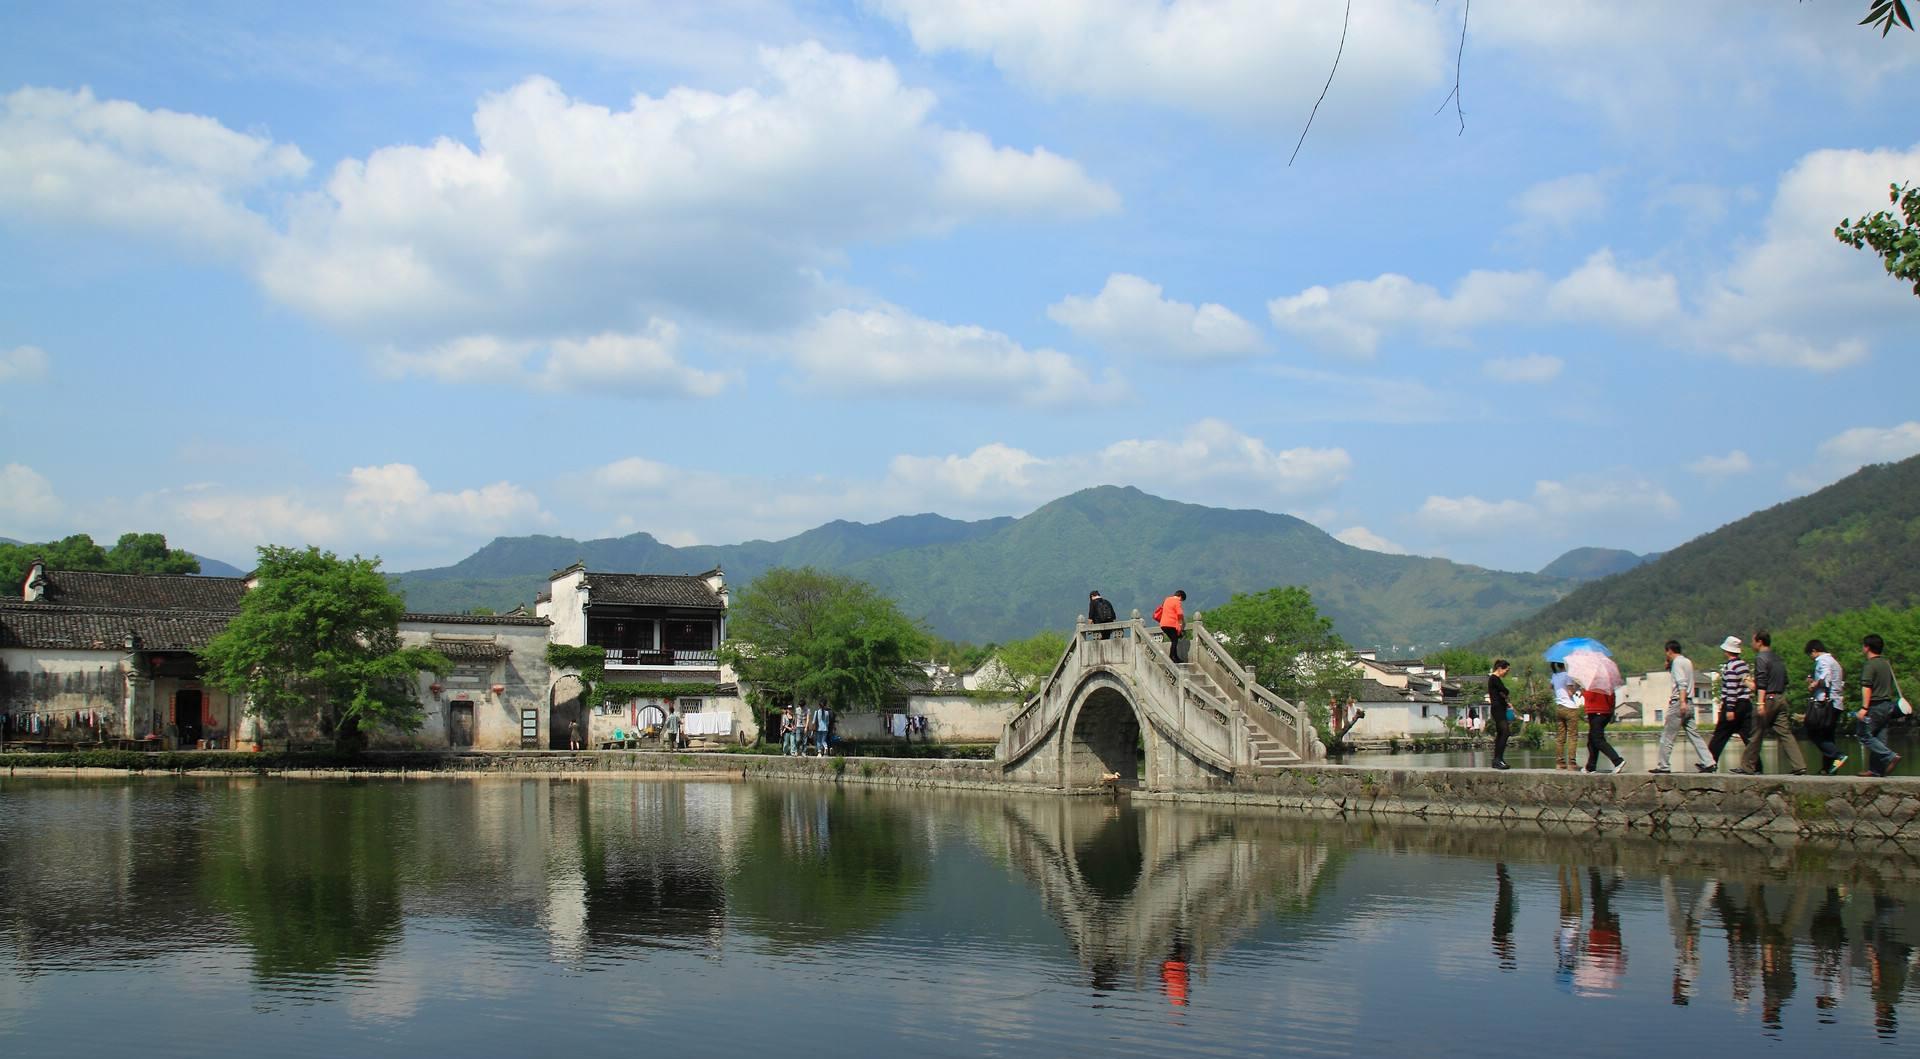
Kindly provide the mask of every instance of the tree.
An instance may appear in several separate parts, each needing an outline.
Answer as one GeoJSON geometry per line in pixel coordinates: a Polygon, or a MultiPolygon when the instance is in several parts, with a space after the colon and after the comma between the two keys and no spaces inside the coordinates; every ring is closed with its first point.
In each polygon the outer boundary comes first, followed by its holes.
{"type": "Polygon", "coordinates": [[[1833,231],[1840,241],[1857,249],[1869,248],[1882,258],[1887,272],[1897,280],[1910,283],[1916,296],[1920,298],[1920,185],[1890,184],[1889,199],[1900,212],[1898,218],[1891,210],[1882,210],[1857,220],[1845,219],[1833,231]]]}
{"type": "Polygon", "coordinates": [[[1228,603],[1205,613],[1204,624],[1224,641],[1238,663],[1255,668],[1255,679],[1279,695],[1307,710],[1325,739],[1332,700],[1344,700],[1358,690],[1358,679],[1346,644],[1333,630],[1331,619],[1320,615],[1309,592],[1301,586],[1284,586],[1252,594],[1234,594],[1228,603]]]}
{"type": "Polygon", "coordinates": [[[1046,630],[1024,639],[1013,641],[1000,647],[995,655],[1002,666],[990,682],[991,690],[1016,694],[1023,699],[1032,695],[1052,672],[1067,648],[1067,637],[1058,631],[1046,630]]]}
{"type": "Polygon", "coordinates": [[[1493,660],[1488,656],[1466,648],[1451,648],[1428,654],[1422,661],[1430,667],[1444,668],[1449,677],[1490,673],[1493,660]]]}
{"type": "Polygon", "coordinates": [[[51,570],[102,571],[130,573],[192,574],[200,571],[200,561],[189,552],[169,548],[164,535],[157,533],[125,533],[111,549],[104,549],[87,534],[82,533],[46,543],[0,544],[0,568],[11,578],[8,588],[17,589],[22,585],[34,558],[44,559],[51,570]]]}
{"type": "Polygon", "coordinates": [[[247,697],[249,713],[265,720],[284,722],[312,717],[341,751],[362,750],[367,730],[380,724],[411,732],[421,726],[422,712],[415,688],[419,672],[444,675],[452,666],[446,657],[430,649],[402,647],[397,626],[405,605],[380,572],[378,558],[341,559],[317,548],[260,547],[257,585],[243,596],[239,615],[199,653],[208,683],[247,697]]]}
{"type": "Polygon", "coordinates": [[[840,711],[873,709],[903,693],[909,681],[922,675],[915,660],[925,657],[932,644],[928,635],[890,600],[862,581],[809,568],[770,570],[742,591],[729,616],[729,636],[721,657],[736,669],[758,706],[787,701],[824,703],[840,711]]]}

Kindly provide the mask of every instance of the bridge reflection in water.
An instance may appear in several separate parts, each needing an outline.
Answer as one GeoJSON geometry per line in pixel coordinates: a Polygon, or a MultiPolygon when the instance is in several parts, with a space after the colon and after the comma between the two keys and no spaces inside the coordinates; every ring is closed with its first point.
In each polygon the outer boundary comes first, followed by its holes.
{"type": "Polygon", "coordinates": [[[105,1054],[189,1041],[197,1055],[251,1055],[259,1039],[300,1041],[296,1052],[497,1055],[600,1049],[612,1038],[697,1053],[725,1036],[729,1050],[1068,1054],[1125,1041],[1128,1051],[1374,1054],[1423,1051],[1439,1039],[1480,1055],[1532,1055],[1552,1042],[1589,1038],[1656,1055],[1769,1038],[1839,1054],[1899,1037],[1918,1004],[1920,853],[1902,848],[1654,840],[1532,828],[1427,827],[1088,799],[740,783],[520,779],[345,782],[237,779],[24,782],[0,777],[0,1042],[11,1055],[105,1054]],[[74,1012],[113,1011],[76,1034],[74,1012]],[[1490,1020],[1488,996],[1514,999],[1490,1020]]]}

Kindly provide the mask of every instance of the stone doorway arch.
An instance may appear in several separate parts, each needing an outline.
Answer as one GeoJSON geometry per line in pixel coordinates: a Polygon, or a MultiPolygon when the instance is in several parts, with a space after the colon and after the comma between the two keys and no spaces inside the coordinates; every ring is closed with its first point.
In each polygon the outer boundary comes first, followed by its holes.
{"type": "Polygon", "coordinates": [[[584,702],[585,684],[577,675],[567,674],[556,680],[550,690],[549,727],[548,749],[561,750],[569,749],[569,726],[577,723],[582,747],[591,747],[590,720],[584,702]]]}

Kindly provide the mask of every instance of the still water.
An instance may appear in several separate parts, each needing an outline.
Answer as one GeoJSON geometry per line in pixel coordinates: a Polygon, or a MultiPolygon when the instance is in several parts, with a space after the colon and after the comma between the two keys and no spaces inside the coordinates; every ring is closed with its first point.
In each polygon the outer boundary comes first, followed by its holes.
{"type": "Polygon", "coordinates": [[[1739,842],[1658,843],[1563,832],[1407,828],[1151,805],[717,782],[523,779],[372,781],[191,779],[0,780],[0,1055],[522,1056],[555,1054],[970,1055],[1261,1054],[1656,1055],[1782,1048],[1836,1055],[1916,1053],[1920,860],[1893,847],[1772,849],[1739,842]]]}

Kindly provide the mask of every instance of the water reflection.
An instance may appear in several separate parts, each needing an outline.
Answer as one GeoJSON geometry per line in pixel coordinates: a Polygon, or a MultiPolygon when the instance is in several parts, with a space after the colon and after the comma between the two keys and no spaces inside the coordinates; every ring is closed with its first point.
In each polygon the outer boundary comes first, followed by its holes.
{"type": "Polygon", "coordinates": [[[744,784],[520,779],[468,782],[225,780],[57,782],[0,779],[0,1034],[9,1054],[77,1054],[129,1048],[209,1021],[234,1020],[287,1041],[287,1055],[369,1051],[499,1055],[577,1047],[640,1031],[657,1046],[709,1051],[724,1025],[730,1050],[875,1051],[911,1040],[916,1051],[1068,1054],[1128,1050],[1377,1053],[1426,1049],[1439,1039],[1488,1055],[1530,1054],[1545,1039],[1606,1037],[1622,1048],[1716,1047],[1730,1034],[1848,1048],[1875,1038],[1893,1044],[1914,1002],[1917,859],[1899,847],[1780,845],[1744,841],[1671,843],[1569,830],[1419,827],[1124,803],[744,784]],[[72,1011],[120,1013],[74,1038],[72,1011]],[[1485,1018],[1487,996],[1502,996],[1498,1021],[1485,1018]]]}

